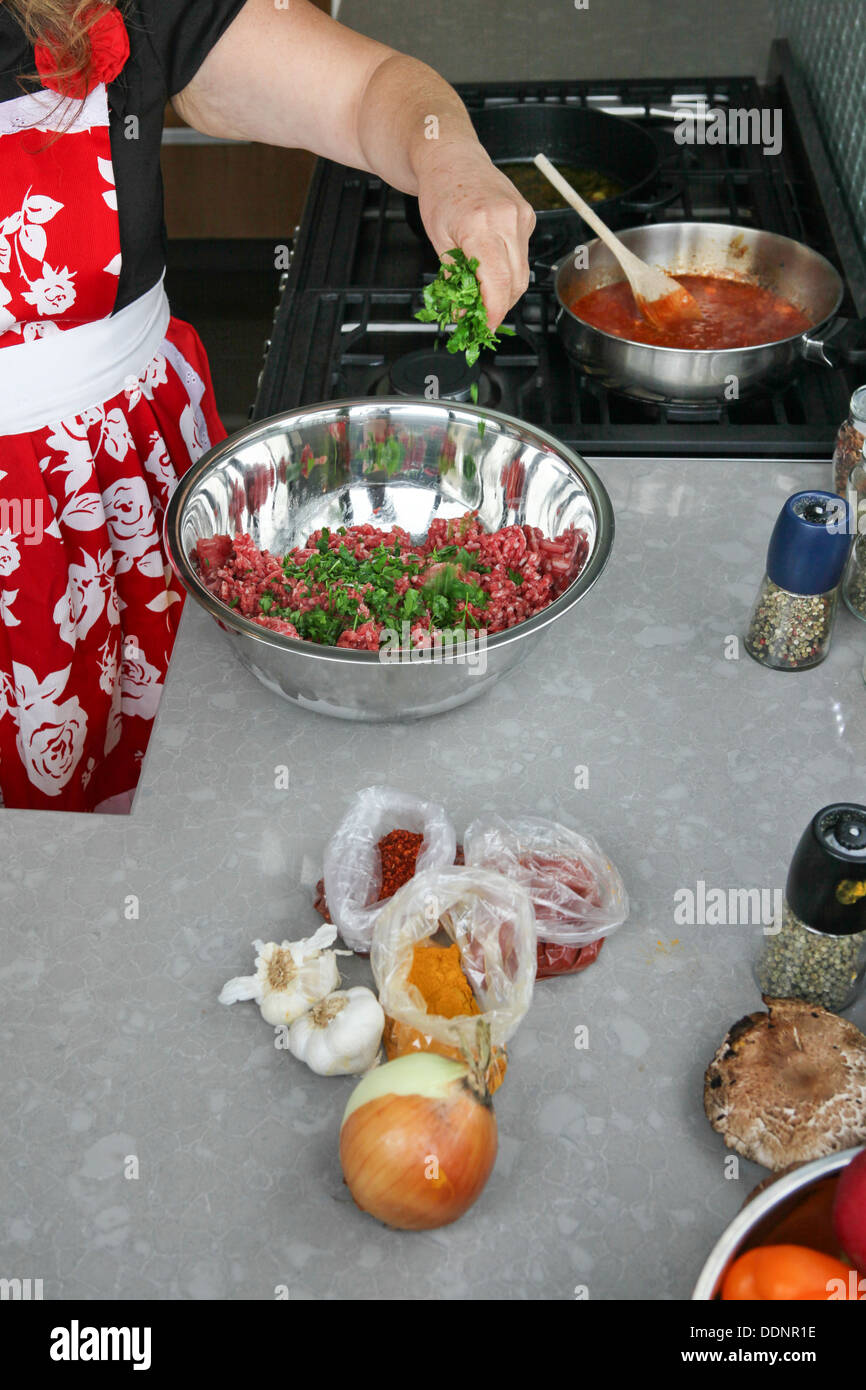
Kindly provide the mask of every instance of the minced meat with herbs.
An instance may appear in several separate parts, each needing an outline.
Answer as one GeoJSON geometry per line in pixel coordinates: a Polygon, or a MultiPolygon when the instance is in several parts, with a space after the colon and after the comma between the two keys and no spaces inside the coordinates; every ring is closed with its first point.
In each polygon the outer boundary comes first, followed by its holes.
{"type": "Polygon", "coordinates": [[[198,541],[195,554],[199,572],[209,591],[229,607],[268,630],[325,645],[377,651],[387,631],[401,635],[406,622],[413,648],[432,647],[437,632],[501,632],[539,613],[572,582],[585,563],[589,547],[586,535],[573,527],[551,541],[535,526],[511,525],[492,533],[484,530],[475,513],[467,512],[462,518],[434,519],[425,540],[417,545],[400,526],[385,531],[368,524],[317,530],[281,559],[259,549],[248,534],[215,537],[198,541]]]}

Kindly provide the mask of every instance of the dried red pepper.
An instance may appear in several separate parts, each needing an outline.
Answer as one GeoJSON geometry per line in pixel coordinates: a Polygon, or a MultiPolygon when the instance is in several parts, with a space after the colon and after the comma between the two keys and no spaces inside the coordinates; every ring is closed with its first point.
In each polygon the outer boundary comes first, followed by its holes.
{"type": "Polygon", "coordinates": [[[376,842],[382,865],[382,887],[377,901],[381,902],[389,898],[414,876],[417,857],[423,842],[423,834],[401,829],[396,829],[376,842]]]}
{"type": "MultiPolygon", "coordinates": [[[[423,834],[396,828],[377,842],[382,868],[382,885],[377,901],[381,902],[390,897],[414,876],[417,858],[423,842],[423,834]]],[[[328,923],[331,919],[324,890],[324,880],[320,879],[316,886],[314,907],[328,923]]]]}

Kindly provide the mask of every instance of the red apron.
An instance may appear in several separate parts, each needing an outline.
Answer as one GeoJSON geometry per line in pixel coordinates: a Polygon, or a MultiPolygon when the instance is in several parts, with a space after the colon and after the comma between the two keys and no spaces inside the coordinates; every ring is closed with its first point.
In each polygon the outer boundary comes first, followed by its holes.
{"type": "MultiPolygon", "coordinates": [[[[0,414],[0,792],[5,807],[128,811],[151,732],[177,629],[183,599],[161,549],[161,520],[177,478],[206,448],[226,436],[216,409],[204,348],[191,326],[172,318],[158,351],[117,384],[116,394],[57,420],[46,413],[43,427],[9,433],[0,414]]],[[[108,319],[115,304],[121,255],[105,85],[92,90],[73,127],[58,137],[51,134],[66,113],[51,114],[59,99],[44,91],[0,104],[0,383],[4,351],[52,335],[74,333],[75,327],[108,319]]],[[[58,383],[44,382],[48,402],[58,383]]]]}

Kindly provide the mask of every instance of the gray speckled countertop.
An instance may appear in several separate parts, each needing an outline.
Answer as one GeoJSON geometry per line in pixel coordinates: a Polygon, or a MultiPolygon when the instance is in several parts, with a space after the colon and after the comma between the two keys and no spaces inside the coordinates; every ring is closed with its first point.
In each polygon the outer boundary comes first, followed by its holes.
{"type": "MultiPolygon", "coordinates": [[[[743,1161],[738,1181],[724,1178],[726,1148],[702,1115],[702,1071],[730,1023],[760,1004],[749,970],[757,928],[676,926],[673,895],[679,887],[781,887],[794,845],[812,814],[831,799],[865,799],[866,693],[861,677],[866,628],[842,610],[827,663],[801,675],[767,672],[747,658],[725,660],[724,637],[740,632],[759,580],[772,521],[788,492],[827,481],[820,465],[609,460],[597,465],[614,501],[618,531],[610,566],[590,595],[543,639],[534,660],[480,701],[422,725],[357,727],[296,710],[268,693],[237,663],[212,621],[188,604],[135,810],[129,819],[0,812],[2,951],[0,958],[0,1276],[44,1279],[44,1298],[272,1299],[279,1284],[294,1298],[471,1297],[571,1299],[582,1284],[592,1298],[687,1298],[709,1248],[764,1172],[743,1161]],[[222,982],[252,968],[251,939],[308,935],[319,922],[310,902],[324,843],[351,792],[377,779],[445,801],[460,832],[482,807],[521,805],[566,816],[595,835],[619,865],[632,897],[631,917],[585,974],[542,983],[512,1048],[508,1079],[495,1100],[502,1142],[495,1171],[477,1206],[455,1226],[421,1236],[390,1232],[356,1211],[341,1180],[336,1138],[351,1079],[321,1079],[279,1050],[254,1005],[219,1006],[222,982]],[[589,767],[589,789],[574,790],[575,765],[589,767]],[[275,789],[275,768],[290,767],[290,790],[275,789]],[[589,1026],[589,1049],[573,1046],[578,1024],[589,1026]]],[[[352,984],[369,980],[369,963],[353,957],[344,974],[352,984]]],[[[866,1026],[866,1000],[849,1015],[866,1026]]]]}

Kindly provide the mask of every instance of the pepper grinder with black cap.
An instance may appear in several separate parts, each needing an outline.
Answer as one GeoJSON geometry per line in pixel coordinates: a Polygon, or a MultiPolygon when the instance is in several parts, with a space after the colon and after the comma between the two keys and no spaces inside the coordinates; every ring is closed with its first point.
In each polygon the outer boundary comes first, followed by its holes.
{"type": "Polygon", "coordinates": [[[850,1006],[860,994],[866,973],[866,806],[854,803],[835,803],[820,810],[802,835],[789,868],[781,924],[775,923],[775,934],[767,936],[756,964],[755,978],[763,995],[804,1000],[837,1012],[850,1006]]]}
{"type": "Polygon", "coordinates": [[[780,670],[804,670],[823,662],[829,649],[840,584],[851,543],[848,503],[833,493],[808,490],[788,497],[777,519],[768,548],[766,571],[753,608],[745,639],[746,652],[763,665],[780,670]]]}

